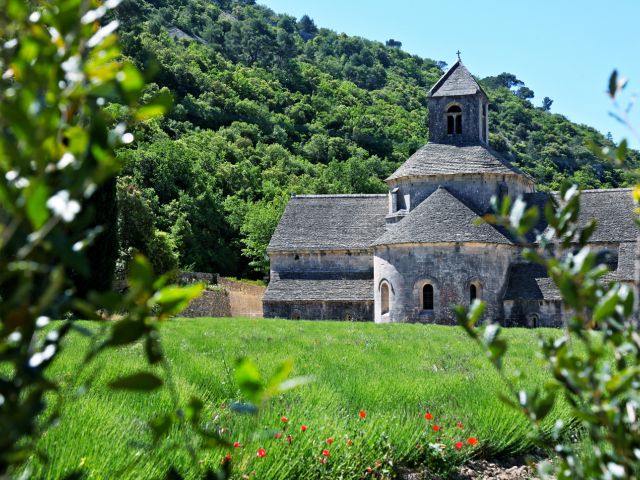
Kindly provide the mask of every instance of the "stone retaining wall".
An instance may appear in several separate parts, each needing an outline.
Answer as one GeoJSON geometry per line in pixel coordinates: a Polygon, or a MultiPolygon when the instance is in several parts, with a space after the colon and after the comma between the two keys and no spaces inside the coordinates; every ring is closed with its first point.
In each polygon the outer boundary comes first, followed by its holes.
{"type": "Polygon", "coordinates": [[[218,277],[218,284],[224,287],[229,294],[230,306],[230,316],[255,317],[263,317],[262,298],[266,289],[264,286],[249,284],[222,277],[218,277]]]}
{"type": "Polygon", "coordinates": [[[179,315],[183,317],[228,317],[232,316],[231,310],[230,295],[226,290],[221,289],[219,290],[204,290],[199,298],[193,300],[189,306],[179,315]]]}

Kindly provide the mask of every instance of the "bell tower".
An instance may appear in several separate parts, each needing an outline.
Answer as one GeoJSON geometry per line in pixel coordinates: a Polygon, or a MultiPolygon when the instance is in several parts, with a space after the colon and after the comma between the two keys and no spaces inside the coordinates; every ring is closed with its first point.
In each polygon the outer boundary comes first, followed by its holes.
{"type": "Polygon", "coordinates": [[[458,53],[458,59],[454,64],[431,89],[428,94],[429,110],[429,143],[435,143],[461,146],[480,145],[488,145],[488,97],[461,61],[458,53]]]}

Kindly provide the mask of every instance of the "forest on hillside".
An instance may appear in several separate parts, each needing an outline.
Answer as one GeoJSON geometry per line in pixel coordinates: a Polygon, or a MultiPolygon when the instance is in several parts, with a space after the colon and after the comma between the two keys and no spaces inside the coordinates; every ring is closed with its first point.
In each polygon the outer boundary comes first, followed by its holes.
{"type": "MultiPolygon", "coordinates": [[[[175,267],[240,276],[260,277],[269,270],[265,248],[291,193],[367,193],[387,191],[383,180],[427,140],[427,91],[446,69],[445,63],[407,54],[397,40],[379,43],[320,28],[307,15],[299,19],[274,12],[249,0],[125,0],[116,11],[124,53],[148,75],[147,98],[172,95],[174,105],[167,116],[138,125],[133,146],[121,148],[118,155],[126,167],[118,183],[121,266],[136,248],[148,254],[159,271],[175,267]]],[[[552,100],[531,90],[513,74],[503,73],[480,80],[490,99],[490,145],[536,179],[540,190],[555,190],[567,178],[588,189],[632,185],[638,178],[639,152],[628,150],[624,169],[595,155],[586,144],[615,147],[611,140],[589,126],[574,124],[560,114],[550,112],[552,100]]],[[[127,107],[115,103],[109,106],[115,120],[128,117],[127,107]]]]}

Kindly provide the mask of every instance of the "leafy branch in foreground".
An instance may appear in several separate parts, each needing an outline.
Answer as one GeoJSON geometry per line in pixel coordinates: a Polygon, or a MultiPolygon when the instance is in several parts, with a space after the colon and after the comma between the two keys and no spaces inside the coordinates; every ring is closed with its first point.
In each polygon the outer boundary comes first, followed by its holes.
{"type": "MultiPolygon", "coordinates": [[[[97,192],[116,188],[113,180],[122,167],[113,150],[135,141],[126,124],[115,120],[104,106],[117,104],[132,122],[144,122],[165,113],[170,103],[166,95],[147,95],[143,103],[144,77],[132,63],[122,59],[116,34],[117,20],[101,25],[102,18],[120,1],[51,0],[47,1],[0,0],[0,159],[0,224],[0,477],[17,474],[28,477],[30,461],[48,461],[37,445],[41,435],[61,419],[63,382],[53,377],[49,368],[58,357],[70,331],[92,337],[83,365],[67,383],[91,382],[93,375],[84,376],[85,368],[101,369],[93,360],[106,350],[142,343],[149,367],[109,381],[110,388],[128,392],[149,392],[167,384],[175,412],[150,422],[151,433],[157,442],[175,424],[185,440],[180,444],[195,457],[198,448],[224,444],[219,435],[204,428],[201,421],[202,401],[194,397],[183,406],[162,347],[159,328],[162,322],[182,311],[203,289],[203,285],[171,286],[167,275],[156,277],[148,259],[137,254],[129,264],[128,291],[121,295],[91,279],[95,274],[88,251],[106,232],[94,200],[97,192]],[[101,322],[102,329],[87,329],[77,325],[76,316],[101,322]],[[49,319],[68,318],[52,327],[49,319]]],[[[286,366],[269,388],[277,392],[291,368],[286,366]]],[[[227,476],[229,466],[225,466],[219,475],[227,476]]]]}
{"type": "MultiPolygon", "coordinates": [[[[552,434],[553,453],[558,458],[551,463],[544,463],[538,468],[543,478],[635,478],[640,472],[640,432],[637,421],[637,412],[640,405],[640,338],[634,313],[634,292],[631,286],[608,281],[607,251],[597,251],[588,243],[596,227],[595,222],[579,227],[580,193],[576,186],[566,185],[561,189],[558,204],[548,202],[543,213],[549,227],[538,236],[537,246],[525,249],[522,256],[527,260],[542,265],[560,291],[568,314],[563,332],[555,338],[540,338],[541,357],[552,375],[553,380],[541,389],[530,391],[519,389],[502,373],[502,360],[508,345],[501,337],[499,324],[488,324],[482,336],[476,324],[483,310],[483,302],[476,302],[468,309],[458,305],[456,312],[460,324],[482,347],[509,387],[511,395],[503,398],[507,403],[520,410],[531,420],[534,433],[541,447],[549,446],[549,438],[541,428],[541,424],[560,396],[570,408],[571,415],[581,427],[581,439],[590,450],[587,454],[580,452],[580,445],[567,440],[565,425],[558,421],[552,434]]],[[[526,209],[523,201],[505,199],[497,209],[498,213],[486,220],[507,227],[525,243],[524,235],[537,221],[536,209],[526,209]]]]}

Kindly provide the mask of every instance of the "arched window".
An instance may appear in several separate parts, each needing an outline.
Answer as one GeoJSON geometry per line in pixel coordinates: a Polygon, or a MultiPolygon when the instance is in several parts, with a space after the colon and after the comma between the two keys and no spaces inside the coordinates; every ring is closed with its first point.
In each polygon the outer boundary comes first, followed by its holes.
{"type": "Polygon", "coordinates": [[[453,105],[447,109],[447,131],[449,135],[458,134],[462,134],[462,111],[461,107],[457,105],[453,105]]]}
{"type": "Polygon", "coordinates": [[[423,310],[433,310],[434,306],[434,292],[432,284],[424,284],[422,291],[422,306],[423,310]]]}
{"type": "Polygon", "coordinates": [[[389,313],[390,307],[390,296],[389,285],[385,282],[380,286],[381,298],[381,315],[385,315],[385,314],[389,313]]]}
{"type": "Polygon", "coordinates": [[[481,299],[481,286],[479,282],[475,281],[470,284],[469,289],[469,295],[470,303],[477,299],[481,299]]]}

